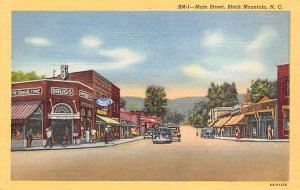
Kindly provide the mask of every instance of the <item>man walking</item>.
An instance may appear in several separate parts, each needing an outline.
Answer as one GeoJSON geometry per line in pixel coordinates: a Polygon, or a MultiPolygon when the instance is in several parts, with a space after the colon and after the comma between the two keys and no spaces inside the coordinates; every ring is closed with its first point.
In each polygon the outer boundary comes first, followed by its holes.
{"type": "Polygon", "coordinates": [[[51,149],[53,145],[52,142],[52,137],[53,133],[51,129],[51,128],[52,127],[48,128],[45,129],[46,133],[47,139],[46,143],[44,147],[45,148],[49,145],[51,149]]]}
{"type": "Polygon", "coordinates": [[[33,135],[32,128],[29,128],[26,135],[27,137],[27,148],[30,148],[32,143],[33,135]]]}

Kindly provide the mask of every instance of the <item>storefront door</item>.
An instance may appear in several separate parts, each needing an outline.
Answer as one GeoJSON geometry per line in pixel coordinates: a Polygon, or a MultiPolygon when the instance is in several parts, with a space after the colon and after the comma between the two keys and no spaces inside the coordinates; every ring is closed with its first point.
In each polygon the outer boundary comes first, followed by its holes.
{"type": "Polygon", "coordinates": [[[58,144],[62,144],[63,140],[63,137],[65,133],[65,126],[68,126],[69,132],[69,141],[70,145],[72,142],[73,124],[73,120],[69,119],[64,120],[62,119],[52,119],[52,123],[53,133],[55,141],[55,144],[60,145],[58,144]]]}

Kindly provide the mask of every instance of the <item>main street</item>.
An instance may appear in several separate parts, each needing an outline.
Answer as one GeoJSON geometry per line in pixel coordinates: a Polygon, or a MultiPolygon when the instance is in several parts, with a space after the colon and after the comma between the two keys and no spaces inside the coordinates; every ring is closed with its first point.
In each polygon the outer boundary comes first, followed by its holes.
{"type": "Polygon", "coordinates": [[[288,180],[289,156],[289,143],[285,142],[238,142],[225,140],[211,139],[202,139],[196,136],[196,130],[187,126],[182,126],[182,142],[174,142],[170,144],[153,144],[151,140],[142,140],[111,147],[65,150],[29,151],[24,151],[12,152],[12,180],[99,180],[111,181],[113,180],[146,181],[151,180],[160,181],[195,180],[193,181],[212,180],[264,180],[268,181],[279,180],[288,180]]]}

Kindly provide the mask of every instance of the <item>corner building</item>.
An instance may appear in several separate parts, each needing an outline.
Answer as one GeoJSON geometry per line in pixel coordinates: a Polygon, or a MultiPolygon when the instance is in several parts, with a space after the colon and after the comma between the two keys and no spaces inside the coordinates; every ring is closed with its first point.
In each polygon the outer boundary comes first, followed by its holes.
{"type": "Polygon", "coordinates": [[[69,144],[78,144],[84,141],[85,136],[81,127],[81,121],[85,121],[86,127],[90,127],[93,122],[92,112],[93,106],[93,101],[92,97],[93,89],[90,87],[78,81],[68,81],[48,79],[44,79],[40,80],[37,80],[13,83],[11,86],[12,90],[11,94],[12,98],[11,113],[11,148],[26,147],[26,133],[30,127],[33,131],[33,136],[32,147],[41,146],[46,142],[45,129],[51,125],[54,133],[54,140],[57,145],[62,144],[62,138],[64,135],[65,127],[69,128],[69,144]]]}

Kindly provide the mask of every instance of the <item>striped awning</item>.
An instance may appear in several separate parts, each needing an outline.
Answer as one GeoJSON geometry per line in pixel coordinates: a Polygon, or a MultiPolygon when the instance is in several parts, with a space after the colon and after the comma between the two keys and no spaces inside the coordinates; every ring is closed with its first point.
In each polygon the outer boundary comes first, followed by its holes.
{"type": "Polygon", "coordinates": [[[245,114],[238,114],[240,115],[236,115],[231,118],[225,125],[226,126],[241,125],[245,125],[244,121],[243,123],[244,115],[245,114]]]}
{"type": "Polygon", "coordinates": [[[213,127],[222,127],[228,122],[231,117],[232,116],[228,116],[228,117],[221,118],[215,123],[213,127]]]}
{"type": "MultiPolygon", "coordinates": [[[[104,123],[105,123],[113,125],[122,125],[120,123],[108,117],[97,115],[96,116],[104,123]]],[[[97,120],[96,122],[98,122],[97,120]]]]}
{"type": "Polygon", "coordinates": [[[37,109],[41,102],[42,101],[24,101],[20,102],[14,102],[11,107],[11,119],[14,120],[19,120],[26,119],[37,109]]]}

